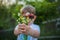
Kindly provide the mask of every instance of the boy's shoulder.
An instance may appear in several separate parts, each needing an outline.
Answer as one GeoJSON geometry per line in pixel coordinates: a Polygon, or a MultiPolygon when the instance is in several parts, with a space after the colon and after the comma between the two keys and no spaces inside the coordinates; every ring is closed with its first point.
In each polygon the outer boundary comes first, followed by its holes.
{"type": "Polygon", "coordinates": [[[40,33],[40,26],[36,24],[32,24],[31,27],[31,28],[39,31],[40,33]]]}
{"type": "Polygon", "coordinates": [[[34,27],[39,27],[39,25],[35,24],[30,25],[34,27]]]}
{"type": "Polygon", "coordinates": [[[34,24],[31,25],[38,26],[40,25],[34,24]]]}

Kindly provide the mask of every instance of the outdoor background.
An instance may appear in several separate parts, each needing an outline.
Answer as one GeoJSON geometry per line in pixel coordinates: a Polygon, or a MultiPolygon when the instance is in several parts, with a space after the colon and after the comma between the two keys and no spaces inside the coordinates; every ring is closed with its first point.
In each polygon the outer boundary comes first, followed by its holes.
{"type": "Polygon", "coordinates": [[[29,4],[35,7],[36,8],[36,12],[37,18],[35,21],[35,25],[36,24],[40,26],[41,33],[40,31],[40,36],[38,40],[60,40],[60,0],[0,0],[0,40],[16,40],[17,37],[15,36],[13,32],[16,25],[17,25],[17,21],[16,21],[18,17],[18,13],[20,12],[20,8],[25,5],[29,4]]]}

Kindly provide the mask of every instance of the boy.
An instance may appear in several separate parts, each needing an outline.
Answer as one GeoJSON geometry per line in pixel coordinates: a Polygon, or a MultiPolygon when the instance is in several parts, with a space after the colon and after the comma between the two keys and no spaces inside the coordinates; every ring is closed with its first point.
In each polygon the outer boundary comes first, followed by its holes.
{"type": "Polygon", "coordinates": [[[30,5],[28,5],[24,6],[21,10],[22,16],[28,17],[27,16],[31,19],[28,24],[29,25],[27,25],[23,23],[24,24],[19,24],[15,27],[14,34],[18,36],[17,39],[18,40],[23,40],[20,38],[24,35],[21,34],[23,34],[27,35],[27,40],[37,40],[40,34],[40,29],[38,25],[34,24],[34,20],[36,19],[35,10],[35,8],[34,7],[30,5]],[[28,15],[33,15],[31,17],[28,15]],[[23,29],[24,29],[24,30],[23,31],[23,29]]]}

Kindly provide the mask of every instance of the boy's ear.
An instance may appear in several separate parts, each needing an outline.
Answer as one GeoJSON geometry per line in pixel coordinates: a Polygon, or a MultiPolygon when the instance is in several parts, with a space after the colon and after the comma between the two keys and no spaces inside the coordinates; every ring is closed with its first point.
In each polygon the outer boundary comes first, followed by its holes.
{"type": "Polygon", "coordinates": [[[35,14],[34,16],[34,20],[35,20],[37,16],[35,14]]]}

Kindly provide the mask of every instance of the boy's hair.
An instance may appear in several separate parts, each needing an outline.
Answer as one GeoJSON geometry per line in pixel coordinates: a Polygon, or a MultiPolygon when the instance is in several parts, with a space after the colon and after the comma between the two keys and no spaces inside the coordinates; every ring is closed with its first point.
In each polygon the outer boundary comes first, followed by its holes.
{"type": "Polygon", "coordinates": [[[29,5],[24,5],[26,6],[23,6],[21,10],[20,10],[22,14],[25,10],[26,11],[30,13],[34,13],[35,15],[35,8],[33,6],[29,5]]]}

